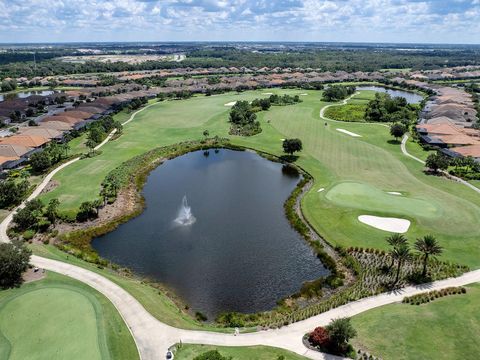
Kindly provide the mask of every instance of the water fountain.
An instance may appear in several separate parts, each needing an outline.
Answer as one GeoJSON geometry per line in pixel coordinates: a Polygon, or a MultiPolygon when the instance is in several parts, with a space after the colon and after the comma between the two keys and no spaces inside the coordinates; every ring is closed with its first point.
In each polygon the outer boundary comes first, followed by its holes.
{"type": "Polygon", "coordinates": [[[182,200],[182,204],[177,217],[174,221],[177,224],[183,226],[189,226],[193,224],[196,220],[191,211],[191,209],[189,205],[188,204],[186,195],[185,194],[182,200]]]}

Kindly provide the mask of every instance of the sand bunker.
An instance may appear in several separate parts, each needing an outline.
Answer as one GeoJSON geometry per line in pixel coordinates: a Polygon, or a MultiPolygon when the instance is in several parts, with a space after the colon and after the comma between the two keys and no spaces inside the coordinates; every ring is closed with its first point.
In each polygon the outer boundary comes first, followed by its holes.
{"type": "Polygon", "coordinates": [[[325,189],[324,188],[320,188],[318,191],[319,193],[324,191],[325,189]]]}
{"type": "Polygon", "coordinates": [[[273,93],[269,92],[265,93],[262,93],[262,95],[273,95],[273,93]]]}
{"type": "Polygon", "coordinates": [[[300,96],[308,96],[308,94],[306,93],[302,93],[304,94],[300,94],[300,96]]]}
{"type": "Polygon", "coordinates": [[[358,217],[359,221],[365,224],[381,230],[394,233],[398,233],[402,234],[407,232],[410,226],[411,222],[408,220],[396,218],[377,217],[377,216],[362,215],[358,217]]]}
{"type": "Polygon", "coordinates": [[[231,107],[235,105],[236,103],[236,101],[232,101],[234,102],[231,102],[224,104],[224,106],[229,107],[231,107]]]}
{"type": "Polygon", "coordinates": [[[362,136],[352,132],[348,131],[344,129],[341,129],[337,128],[336,130],[345,134],[349,135],[353,137],[362,137],[362,136]]]}
{"type": "Polygon", "coordinates": [[[398,192],[391,191],[393,192],[389,192],[387,193],[391,195],[402,196],[402,193],[398,192]]]}

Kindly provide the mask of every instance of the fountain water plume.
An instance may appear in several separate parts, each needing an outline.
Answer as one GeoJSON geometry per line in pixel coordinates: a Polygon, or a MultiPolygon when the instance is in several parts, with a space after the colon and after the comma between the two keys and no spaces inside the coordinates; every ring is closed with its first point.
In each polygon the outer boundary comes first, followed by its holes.
{"type": "Polygon", "coordinates": [[[195,223],[196,219],[193,215],[190,207],[188,204],[186,195],[185,194],[182,200],[182,204],[179,210],[177,217],[174,221],[177,224],[183,226],[189,226],[195,223]]]}

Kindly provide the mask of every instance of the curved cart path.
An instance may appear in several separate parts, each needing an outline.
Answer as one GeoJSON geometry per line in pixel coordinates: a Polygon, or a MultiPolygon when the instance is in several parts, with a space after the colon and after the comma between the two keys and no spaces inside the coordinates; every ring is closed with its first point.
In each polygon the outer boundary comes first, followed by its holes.
{"type": "MultiPolygon", "coordinates": [[[[302,321],[277,329],[237,335],[211,332],[186,330],[175,328],[161,322],[155,318],[131,295],[118,285],[98,274],[86,269],[66,263],[33,255],[31,259],[33,265],[74,278],[94,288],[108,298],[117,309],[132,333],[142,360],[162,359],[169,347],[177,342],[229,346],[244,346],[263,345],[286,349],[311,359],[337,359],[339,358],[309,350],[302,344],[302,336],[317,326],[326,325],[334,318],[352,316],[385,305],[401,301],[405,296],[409,296],[423,292],[453,286],[461,286],[473,283],[480,282],[480,270],[469,272],[461,276],[415,287],[408,287],[395,292],[386,293],[356,301],[302,321]]],[[[61,165],[46,176],[27,200],[37,197],[56,173],[80,159],[76,158],[66,163],[61,165]]],[[[0,241],[5,242],[9,241],[6,231],[15,210],[0,224],[0,241]]],[[[132,121],[136,114],[155,104],[151,104],[133,114],[124,124],[132,121]]],[[[100,149],[116,132],[112,131],[106,140],[96,147],[100,149]]],[[[24,201],[17,209],[25,205],[24,201]]]]}

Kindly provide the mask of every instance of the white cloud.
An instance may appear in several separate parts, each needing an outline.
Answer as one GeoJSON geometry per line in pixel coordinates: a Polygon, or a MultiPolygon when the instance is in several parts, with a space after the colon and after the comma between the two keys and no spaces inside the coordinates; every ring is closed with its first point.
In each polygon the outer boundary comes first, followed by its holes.
{"type": "Polygon", "coordinates": [[[283,40],[316,41],[466,42],[480,42],[480,0],[280,0],[274,1],[258,0],[144,0],[0,0],[0,42],[33,41],[59,41],[186,40],[283,40]]]}

